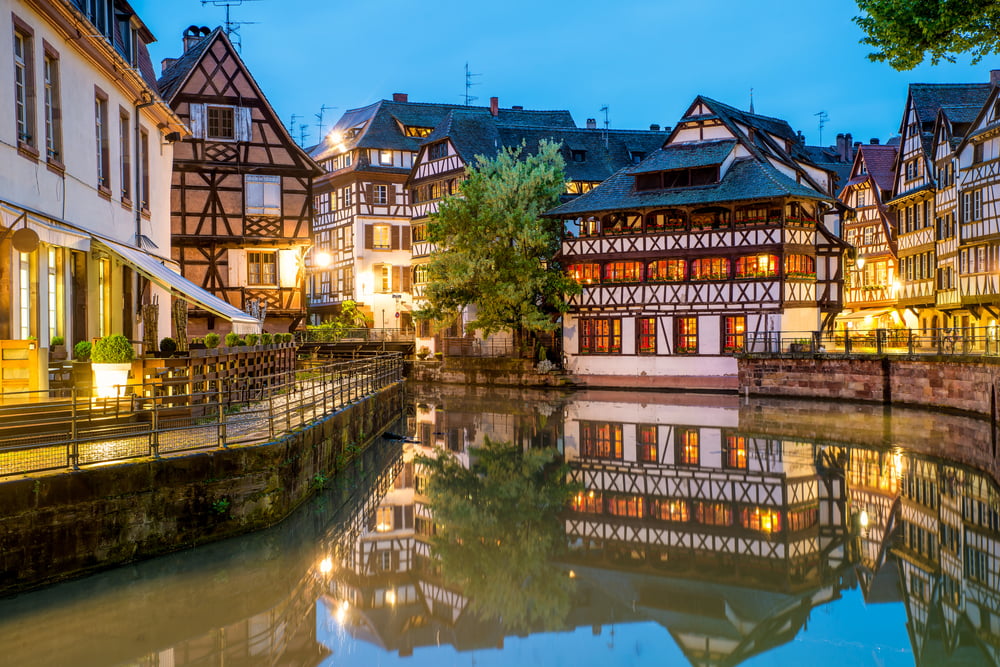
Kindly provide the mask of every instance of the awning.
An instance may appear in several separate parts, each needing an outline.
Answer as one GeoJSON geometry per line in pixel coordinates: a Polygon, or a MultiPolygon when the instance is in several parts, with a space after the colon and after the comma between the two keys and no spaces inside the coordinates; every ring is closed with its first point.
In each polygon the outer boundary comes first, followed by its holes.
{"type": "Polygon", "coordinates": [[[198,286],[175,271],[164,265],[163,260],[133,248],[104,239],[95,237],[93,241],[105,247],[122,261],[153,282],[179,298],[208,310],[216,315],[232,322],[234,332],[241,335],[261,332],[261,322],[255,318],[198,286]]]}
{"type": "Polygon", "coordinates": [[[857,311],[847,314],[838,314],[834,320],[838,322],[851,321],[860,321],[869,318],[875,320],[887,314],[894,312],[895,308],[884,308],[880,309],[866,309],[857,311]]]}

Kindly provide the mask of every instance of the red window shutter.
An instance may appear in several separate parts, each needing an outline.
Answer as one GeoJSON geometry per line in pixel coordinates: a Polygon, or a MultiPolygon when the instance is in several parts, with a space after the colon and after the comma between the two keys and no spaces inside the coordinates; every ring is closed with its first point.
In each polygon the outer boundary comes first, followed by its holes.
{"type": "Polygon", "coordinates": [[[400,249],[400,227],[395,225],[391,226],[391,249],[396,250],[400,249]]]}
{"type": "Polygon", "coordinates": [[[364,227],[364,248],[369,250],[373,249],[374,242],[373,235],[373,226],[367,223],[364,227]]]}
{"type": "Polygon", "coordinates": [[[402,228],[402,250],[411,250],[411,230],[408,226],[402,228]]]}

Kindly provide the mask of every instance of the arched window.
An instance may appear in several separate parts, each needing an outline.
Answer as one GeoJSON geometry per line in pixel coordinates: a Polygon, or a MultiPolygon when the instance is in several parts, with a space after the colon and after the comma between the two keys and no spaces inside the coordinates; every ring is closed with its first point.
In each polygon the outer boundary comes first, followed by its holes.
{"type": "Polygon", "coordinates": [[[815,267],[814,258],[810,256],[798,254],[792,254],[785,257],[784,264],[785,276],[788,278],[805,278],[810,279],[815,278],[815,267]]]}
{"type": "Polygon", "coordinates": [[[650,262],[648,266],[647,277],[647,281],[683,281],[686,277],[686,262],[682,259],[667,259],[650,262]]]}
{"type": "Polygon", "coordinates": [[[710,207],[695,210],[691,214],[691,225],[692,229],[717,229],[724,228],[729,226],[729,210],[718,207],[710,207]]]}
{"type": "Polygon", "coordinates": [[[426,284],[429,280],[429,270],[427,265],[423,264],[414,267],[414,275],[413,279],[415,284],[426,284]]]}
{"type": "Polygon", "coordinates": [[[712,258],[702,258],[691,261],[690,276],[691,280],[726,280],[729,276],[729,259],[718,257],[712,258]]]}
{"type": "Polygon", "coordinates": [[[603,217],[602,222],[602,227],[605,235],[637,234],[642,232],[642,216],[634,212],[615,212],[603,217]]]}
{"type": "Polygon", "coordinates": [[[577,282],[581,284],[587,284],[600,283],[600,265],[595,263],[586,263],[584,264],[574,264],[569,266],[567,270],[569,276],[577,282]]]}
{"type": "Polygon", "coordinates": [[[606,282],[640,282],[642,279],[642,263],[634,261],[626,261],[624,262],[612,262],[605,265],[604,278],[606,282]]]}
{"type": "Polygon", "coordinates": [[[736,278],[774,278],[778,276],[778,259],[776,255],[768,254],[760,254],[756,255],[741,257],[736,260],[736,278]]]}
{"type": "Polygon", "coordinates": [[[647,232],[657,232],[675,230],[681,230],[685,229],[687,217],[685,211],[678,209],[657,210],[647,215],[646,228],[647,232]]]}

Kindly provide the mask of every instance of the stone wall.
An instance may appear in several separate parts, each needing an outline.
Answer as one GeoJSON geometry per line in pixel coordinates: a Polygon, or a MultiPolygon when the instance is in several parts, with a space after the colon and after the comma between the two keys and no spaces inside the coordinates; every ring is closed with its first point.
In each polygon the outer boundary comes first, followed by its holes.
{"type": "Polygon", "coordinates": [[[478,357],[445,357],[443,361],[418,361],[414,363],[411,379],[419,382],[526,387],[554,387],[565,386],[570,383],[564,376],[553,373],[538,373],[534,362],[525,359],[478,357]]]}
{"type": "Polygon", "coordinates": [[[398,383],[348,407],[307,428],[269,444],[216,450],[155,460],[143,460],[64,473],[32,476],[0,483],[0,595],[9,594],[94,571],[256,530],[278,523],[325,484],[374,438],[400,417],[403,403],[403,387],[398,383]]]}
{"type": "Polygon", "coordinates": [[[995,397],[1000,387],[1000,358],[971,356],[961,357],[894,356],[890,357],[847,356],[843,357],[778,355],[766,357],[747,356],[739,360],[739,391],[759,395],[843,399],[953,410],[988,416],[995,414],[995,397]]]}

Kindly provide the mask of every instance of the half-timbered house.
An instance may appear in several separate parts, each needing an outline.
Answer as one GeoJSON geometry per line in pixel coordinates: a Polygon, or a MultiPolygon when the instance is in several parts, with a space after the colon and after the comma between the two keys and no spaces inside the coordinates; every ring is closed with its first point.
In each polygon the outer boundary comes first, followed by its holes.
{"type": "MultiPolygon", "coordinates": [[[[311,243],[312,179],[322,173],[306,152],[296,145],[223,30],[191,27],[184,32],[184,54],[178,59],[165,59],[159,85],[163,97],[191,128],[192,136],[175,147],[171,221],[173,253],[185,277],[237,308],[265,314],[264,329],[281,332],[294,329],[305,317],[304,289],[306,253],[311,243]]],[[[212,312],[195,306],[190,311],[190,331],[195,334],[226,330],[212,312]]]]}
{"type": "Polygon", "coordinates": [[[895,307],[897,289],[896,238],[895,216],[884,204],[891,196],[897,147],[893,145],[882,145],[873,140],[869,145],[859,145],[848,181],[838,196],[851,212],[842,220],[842,238],[853,247],[853,265],[849,261],[844,286],[844,311],[837,319],[837,327],[849,329],[874,329],[900,325],[902,321],[895,307]]]}
{"type": "Polygon", "coordinates": [[[951,285],[955,282],[947,271],[939,271],[937,251],[942,250],[943,270],[952,267],[954,263],[957,228],[952,229],[954,210],[952,183],[955,175],[947,166],[954,144],[963,137],[989,95],[991,84],[911,84],[900,128],[900,143],[895,168],[892,199],[887,202],[889,209],[895,213],[898,231],[897,237],[899,286],[896,303],[899,308],[910,313],[907,326],[925,329],[947,326],[949,319],[943,312],[959,306],[957,293],[951,285]],[[936,210],[937,191],[943,189],[940,197],[943,208],[940,216],[936,210]],[[942,224],[936,224],[939,217],[943,217],[942,224]],[[939,162],[943,171],[936,171],[939,162]],[[941,303],[938,309],[939,288],[941,303]]]}
{"type": "Polygon", "coordinates": [[[732,353],[745,349],[749,335],[815,331],[828,326],[841,307],[841,257],[847,246],[830,231],[839,214],[834,206],[832,173],[808,161],[796,134],[781,120],[744,112],[705,97],[697,97],[661,148],[631,168],[623,169],[600,186],[547,213],[567,220],[572,231],[563,241],[561,263],[582,284],[582,293],[572,298],[570,312],[564,317],[563,340],[568,370],[589,381],[600,382],[600,376],[684,376],[683,386],[735,386],[736,363],[732,353]]]}
{"type": "MultiPolygon", "coordinates": [[[[460,109],[451,111],[427,138],[417,154],[407,184],[412,204],[413,297],[420,300],[427,282],[426,266],[435,249],[427,239],[427,225],[443,198],[457,193],[467,168],[476,166],[476,156],[492,158],[505,149],[524,146],[524,155],[535,154],[542,140],[559,143],[565,164],[566,188],[565,201],[591,190],[620,169],[636,163],[660,147],[666,135],[658,127],[645,131],[598,129],[594,119],[588,119],[586,128],[577,128],[568,112],[509,110],[500,108],[493,97],[490,109],[460,109]]],[[[422,321],[416,345],[436,351],[440,341],[431,333],[428,321],[422,321]]],[[[475,317],[475,306],[471,305],[464,311],[462,320],[451,330],[456,336],[465,334],[463,323],[475,317]]]]}

